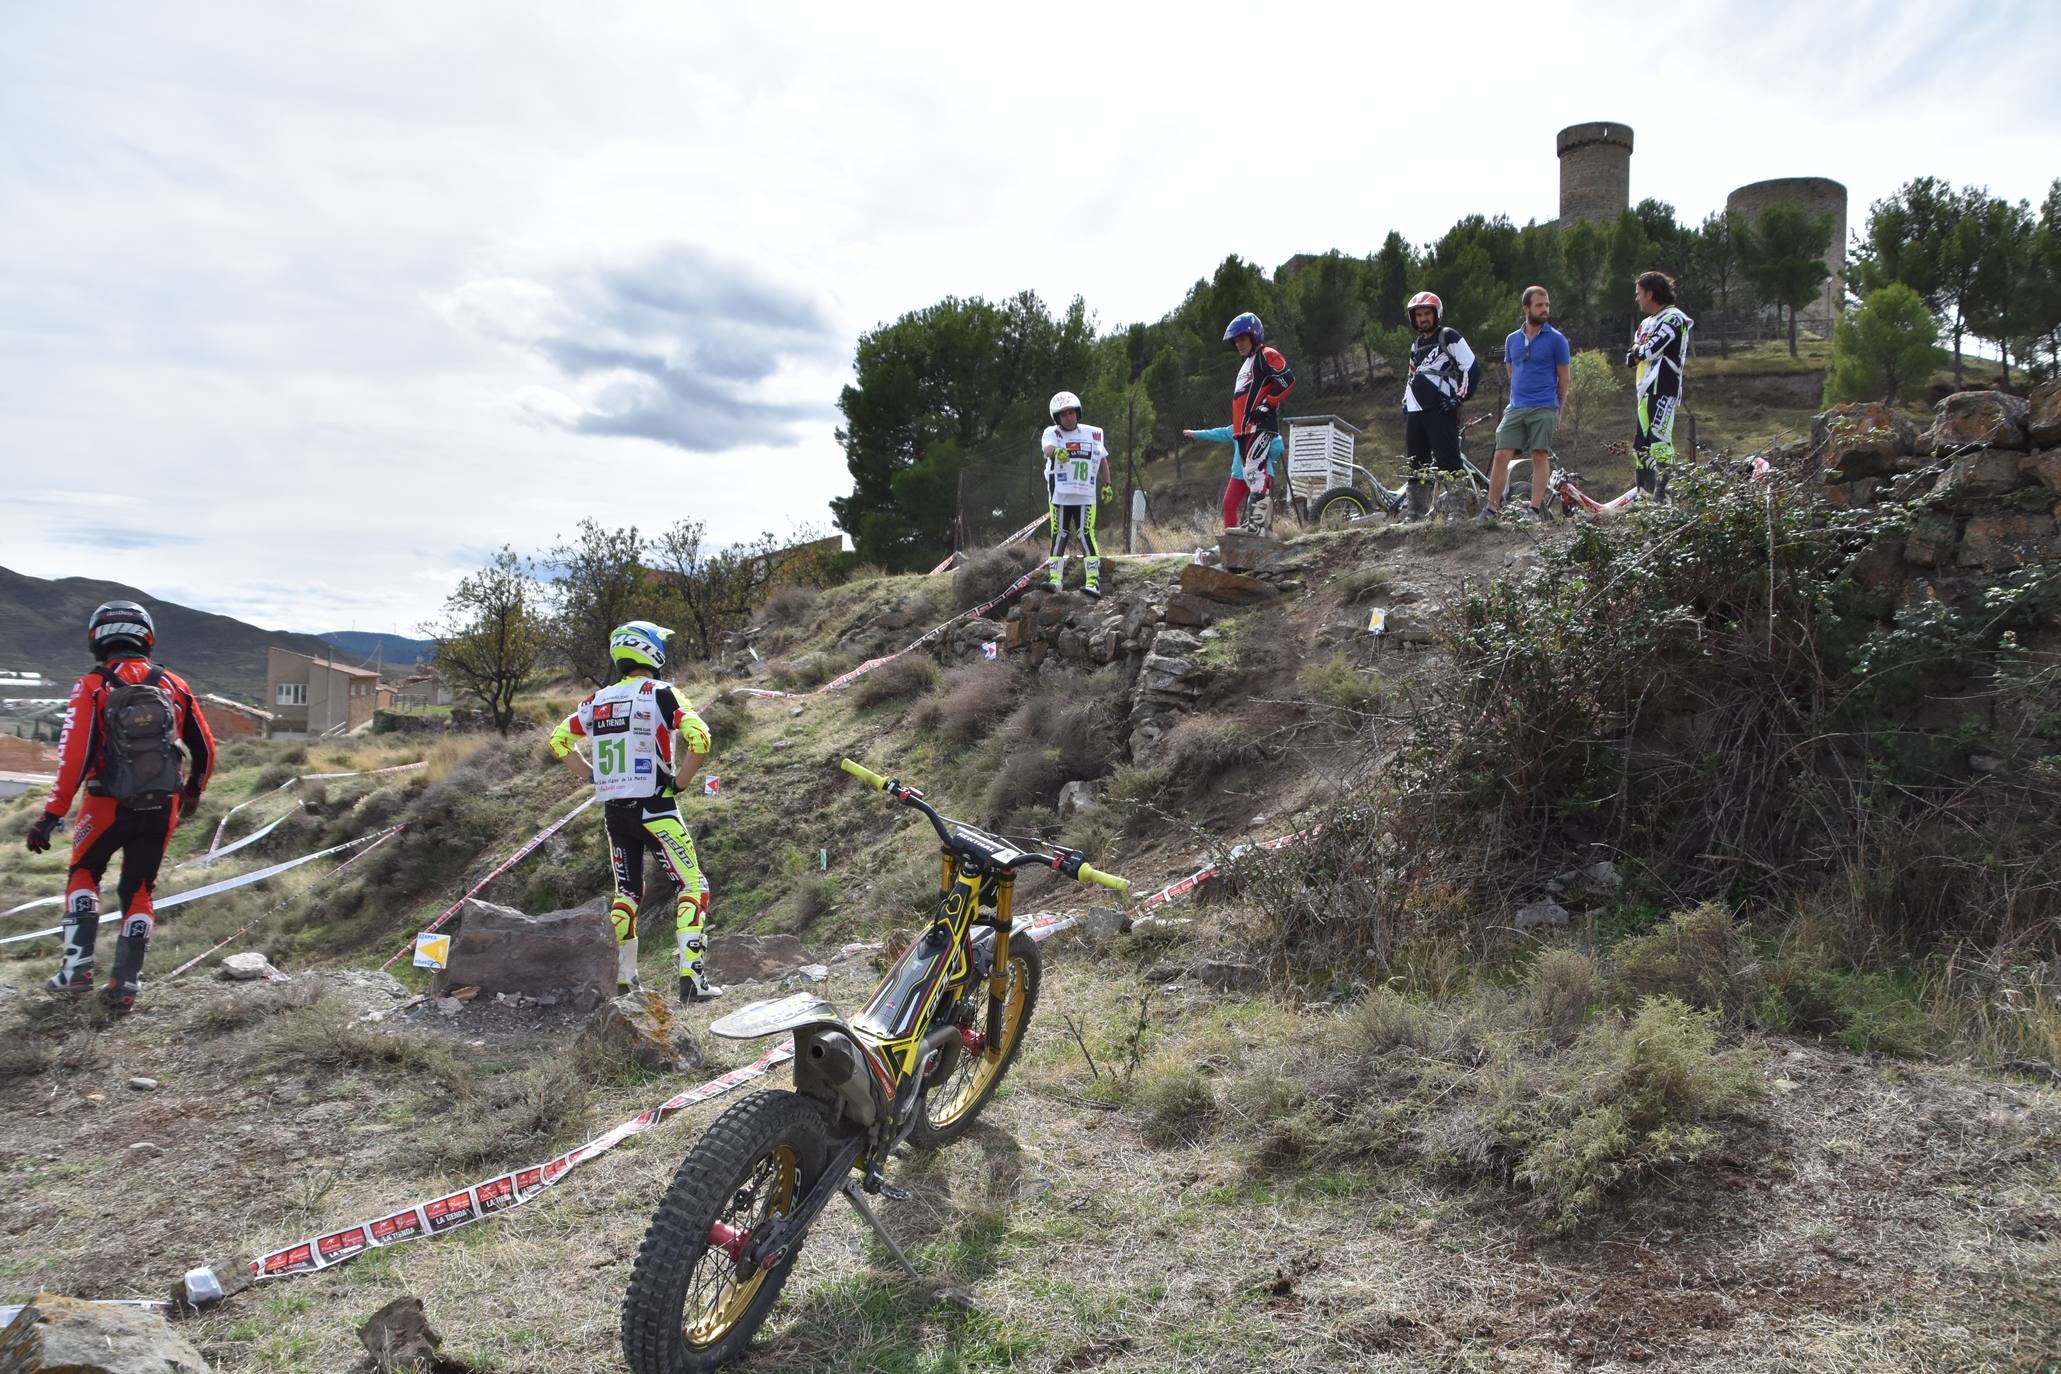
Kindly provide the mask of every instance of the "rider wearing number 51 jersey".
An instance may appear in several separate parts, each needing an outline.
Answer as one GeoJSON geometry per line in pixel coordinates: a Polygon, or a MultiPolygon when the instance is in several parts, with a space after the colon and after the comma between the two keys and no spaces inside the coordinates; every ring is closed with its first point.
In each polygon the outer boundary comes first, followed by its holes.
{"type": "Polygon", "coordinates": [[[620,626],[610,636],[610,656],[622,679],[589,695],[552,731],[551,751],[578,776],[590,777],[603,803],[615,882],[609,916],[619,943],[618,988],[627,990],[637,978],[637,926],[646,849],[655,851],[677,885],[676,924],[680,999],[686,1003],[720,994],[706,979],[703,961],[709,889],[678,808],[676,788],[698,771],[713,747],[706,724],[672,686],[657,677],[664,665],[666,629],[641,620],[620,626]],[[593,750],[591,768],[574,752],[576,738],[590,739],[593,750]],[[672,738],[677,731],[684,752],[676,755],[672,738]]]}

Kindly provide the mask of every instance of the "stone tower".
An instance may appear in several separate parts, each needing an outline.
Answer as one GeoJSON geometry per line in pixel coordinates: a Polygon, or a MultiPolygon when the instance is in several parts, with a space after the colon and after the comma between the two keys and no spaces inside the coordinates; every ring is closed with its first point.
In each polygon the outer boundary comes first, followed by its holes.
{"type": "Polygon", "coordinates": [[[1765,209],[1778,204],[1790,204],[1813,216],[1830,216],[1832,221],[1824,258],[1832,274],[1815,302],[1798,310],[1798,324],[1811,326],[1814,332],[1828,335],[1842,310],[1844,298],[1844,264],[1847,230],[1847,190],[1841,183],[1820,177],[1792,177],[1756,182],[1733,191],[1727,199],[1727,210],[1743,218],[1750,226],[1765,209]]]}
{"type": "Polygon", "coordinates": [[[1560,224],[1564,229],[1584,220],[1614,222],[1629,205],[1629,165],[1633,147],[1633,130],[1623,123],[1597,122],[1571,126],[1559,131],[1555,143],[1560,164],[1560,224]]]}

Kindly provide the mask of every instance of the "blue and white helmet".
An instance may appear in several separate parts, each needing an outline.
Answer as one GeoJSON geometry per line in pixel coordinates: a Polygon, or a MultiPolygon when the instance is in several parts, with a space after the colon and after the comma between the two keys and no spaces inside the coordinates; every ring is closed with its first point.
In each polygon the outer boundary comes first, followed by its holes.
{"type": "Polygon", "coordinates": [[[1249,334],[1253,336],[1256,344],[1264,341],[1265,334],[1263,322],[1255,313],[1249,311],[1238,314],[1228,325],[1223,336],[1223,341],[1229,342],[1242,334],[1249,334]]]}
{"type": "Polygon", "coordinates": [[[611,633],[609,651],[611,660],[619,666],[629,664],[646,667],[655,673],[663,670],[666,660],[665,642],[672,631],[648,621],[632,621],[619,626],[611,633]]]}

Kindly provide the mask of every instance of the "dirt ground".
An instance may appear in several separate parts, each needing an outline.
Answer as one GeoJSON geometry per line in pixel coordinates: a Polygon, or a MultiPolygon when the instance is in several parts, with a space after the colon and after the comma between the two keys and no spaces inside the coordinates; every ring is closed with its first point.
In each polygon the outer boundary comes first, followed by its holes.
{"type": "MultiPolygon", "coordinates": [[[[1241,1371],[1263,1363],[1308,1370],[2040,1371],[2061,1361],[2061,1092],[1959,1068],[1872,1061],[1786,1041],[1750,1042],[1769,1094],[1729,1131],[1717,1161],[1668,1177],[1590,1231],[1550,1240],[1505,1199],[1453,1193],[1408,1173],[1274,1173],[1219,1147],[1161,1150],[1145,1144],[1134,1109],[1097,1103],[1063,1020],[1120,1022],[1140,986],[1121,955],[1060,938],[1049,945],[1044,1000],[1017,1071],[976,1132],[943,1155],[909,1160],[898,1175],[914,1196],[880,1211],[931,1284],[966,1289],[977,1311],[940,1303],[909,1282],[842,1207],[825,1214],[747,1369],[1241,1371]]],[[[0,1078],[1,1290],[113,1297],[163,1294],[190,1265],[281,1245],[534,1160],[525,1155],[464,1171],[434,1163],[456,1110],[416,1064],[307,1072],[275,1018],[218,1029],[225,1005],[278,991],[200,982],[162,987],[123,1023],[48,1009],[21,995],[0,1004],[12,1045],[63,1045],[72,1064],[0,1078]]],[[[329,1371],[363,1366],[354,1326],[394,1296],[421,1295],[454,1352],[480,1370],[617,1370],[616,1308],[650,1210],[695,1134],[735,1097],[703,1106],[579,1169],[531,1204],[440,1238],[377,1252],[324,1273],[262,1284],[183,1326],[222,1371],[329,1371]]],[[[1190,988],[1157,999],[1160,1036],[1205,1013],[1278,1028],[1283,1011],[1190,988]]],[[[561,1134],[572,1144],[684,1085],[612,1083],[561,1134]]],[[[553,1048],[501,1035],[454,1041],[477,1074],[505,1073],[553,1048]]],[[[831,995],[852,1003],[871,982],[861,960],[833,974],[831,995]]],[[[351,989],[357,1016],[399,1003],[375,984],[351,989]]],[[[715,1066],[749,1062],[750,1048],[701,1038],[715,1066]]],[[[450,1035],[400,1025],[385,1033],[452,1044],[450,1035]]]]}

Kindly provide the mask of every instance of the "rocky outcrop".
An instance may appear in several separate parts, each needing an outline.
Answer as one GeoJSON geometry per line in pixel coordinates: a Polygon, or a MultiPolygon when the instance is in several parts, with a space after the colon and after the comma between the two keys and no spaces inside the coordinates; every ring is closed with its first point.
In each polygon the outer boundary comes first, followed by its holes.
{"type": "Polygon", "coordinates": [[[671,1004],[656,992],[647,990],[621,994],[600,1007],[581,1034],[575,1050],[585,1065],[598,1072],[611,1073],[632,1065],[653,1073],[687,1072],[704,1067],[706,1059],[685,1028],[674,1021],[671,1004]]]}
{"type": "Polygon", "coordinates": [[[1918,428],[1911,421],[1881,402],[1843,404],[1819,415],[1813,425],[1812,444],[1819,453],[1826,481],[1834,484],[1896,475],[1913,467],[1918,428]]]}
{"type": "Polygon", "coordinates": [[[1939,403],[1926,450],[1938,456],[1977,447],[2022,450],[2027,447],[2029,403],[2023,398],[1996,391],[1956,392],[1939,403]]]}
{"type": "Polygon", "coordinates": [[[2061,379],[2044,384],[2033,391],[2028,399],[2027,425],[2029,442],[2034,448],[2049,448],[2061,446],[2061,379]]]}
{"type": "Polygon", "coordinates": [[[38,1294],[0,1334],[0,1374],[211,1374],[211,1365],[156,1312],[38,1294]]]}
{"type": "Polygon", "coordinates": [[[602,896],[572,909],[532,916],[510,907],[473,899],[466,903],[445,970],[438,977],[436,990],[475,987],[485,994],[553,995],[576,1005],[594,1005],[614,993],[618,946],[607,916],[607,899],[602,896]]]}

